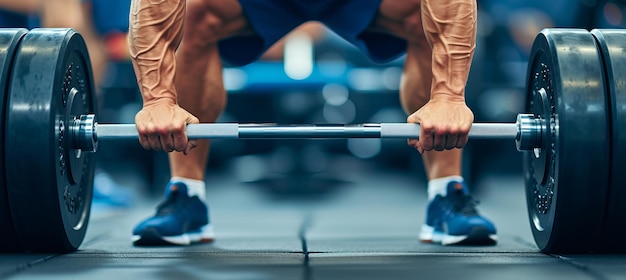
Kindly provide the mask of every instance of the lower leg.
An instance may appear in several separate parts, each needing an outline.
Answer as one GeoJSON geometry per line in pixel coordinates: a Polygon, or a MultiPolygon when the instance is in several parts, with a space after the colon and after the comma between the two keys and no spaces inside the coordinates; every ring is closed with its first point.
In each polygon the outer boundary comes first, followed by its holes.
{"type": "MultiPolygon", "coordinates": [[[[170,166],[172,178],[166,191],[168,199],[158,205],[156,214],[140,222],[133,231],[133,244],[138,245],[187,245],[198,242],[210,242],[215,238],[209,218],[209,211],[205,201],[205,185],[204,178],[209,148],[209,141],[198,141],[198,146],[185,155],[181,152],[173,152],[169,153],[170,166]]],[[[176,90],[178,91],[179,105],[197,117],[202,122],[214,122],[222,111],[225,101],[225,94],[222,82],[221,65],[216,45],[202,46],[196,46],[192,43],[182,44],[178,51],[177,62],[176,90]]]]}
{"type": "MultiPolygon", "coordinates": [[[[243,13],[242,8],[237,0],[206,1],[202,0],[186,0],[187,9],[184,36],[177,53],[176,86],[180,106],[198,118],[201,123],[210,123],[215,122],[225,107],[226,97],[222,74],[223,70],[217,42],[221,39],[237,34],[249,34],[252,30],[243,13]]],[[[169,153],[171,176],[203,181],[207,164],[210,144],[209,140],[199,140],[196,148],[186,155],[182,153],[169,153]]]]}
{"type": "MultiPolygon", "coordinates": [[[[226,97],[222,75],[223,70],[217,43],[220,39],[237,34],[245,34],[251,31],[237,0],[206,1],[202,0],[186,0],[187,10],[183,40],[177,51],[176,63],[176,90],[178,94],[178,105],[198,118],[201,123],[215,122],[225,107],[226,97]]],[[[186,155],[178,152],[169,153],[171,178],[166,192],[168,196],[166,200],[158,206],[156,215],[141,222],[133,231],[134,245],[154,245],[169,244],[186,245],[197,242],[208,242],[213,240],[214,235],[209,217],[209,209],[205,200],[205,176],[210,144],[209,140],[199,140],[195,148],[186,155]],[[176,219],[177,223],[169,222],[176,219]]]]}
{"type": "MultiPolygon", "coordinates": [[[[491,221],[479,215],[475,208],[474,200],[470,196],[467,188],[463,184],[455,183],[462,181],[461,172],[462,150],[458,149],[440,151],[428,151],[423,154],[423,159],[428,179],[428,196],[429,200],[425,221],[420,231],[419,239],[424,242],[432,242],[444,244],[489,245],[495,244],[497,239],[495,226],[491,221]]],[[[407,114],[413,113],[429,102],[431,93],[432,71],[431,65],[432,53],[430,46],[423,35],[419,35],[422,29],[419,24],[410,30],[415,31],[412,36],[404,36],[409,42],[407,50],[401,87],[401,100],[403,107],[407,114]]],[[[407,5],[408,1],[404,0],[386,0],[387,3],[399,5],[407,5]]],[[[419,19],[412,22],[421,22],[419,19]]]]}
{"type": "MultiPolygon", "coordinates": [[[[219,55],[217,44],[213,44],[207,47],[201,47],[190,44],[183,44],[179,49],[177,60],[176,88],[179,93],[179,105],[200,119],[201,124],[215,122],[225,107],[226,96],[222,78],[222,66],[219,55]]],[[[186,155],[178,152],[169,153],[170,169],[172,177],[181,177],[198,180],[204,180],[210,145],[210,140],[199,140],[196,148],[186,155]]]]}
{"type": "MultiPolygon", "coordinates": [[[[432,76],[430,47],[425,40],[422,42],[415,42],[409,43],[400,92],[402,105],[407,114],[412,114],[429,101],[430,96],[432,76]]],[[[452,149],[454,150],[436,151],[426,151],[423,155],[423,159],[427,176],[429,180],[445,177],[461,175],[462,149],[452,149]]]]}

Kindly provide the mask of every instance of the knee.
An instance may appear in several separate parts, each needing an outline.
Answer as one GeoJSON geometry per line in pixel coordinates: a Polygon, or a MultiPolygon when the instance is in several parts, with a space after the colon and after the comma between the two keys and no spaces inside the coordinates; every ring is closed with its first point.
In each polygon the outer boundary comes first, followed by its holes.
{"type": "Polygon", "coordinates": [[[222,27],[223,20],[220,18],[219,13],[214,10],[211,6],[207,4],[207,1],[199,0],[187,0],[185,25],[184,29],[185,43],[192,45],[195,47],[201,47],[216,43],[219,39],[220,30],[222,27]]]}
{"type": "Polygon", "coordinates": [[[227,104],[227,96],[225,90],[221,88],[216,87],[213,92],[206,97],[203,101],[204,106],[202,106],[200,115],[199,116],[203,122],[215,122],[218,118],[224,111],[227,104]]]}
{"type": "Polygon", "coordinates": [[[423,25],[420,1],[414,1],[413,5],[411,5],[409,10],[408,10],[403,19],[403,28],[407,40],[414,44],[423,45],[428,44],[423,25]]]}
{"type": "Polygon", "coordinates": [[[215,93],[210,102],[207,102],[207,104],[210,104],[208,109],[214,111],[221,113],[225,108],[227,103],[227,95],[225,90],[223,86],[219,86],[221,87],[215,89],[215,93]]]}

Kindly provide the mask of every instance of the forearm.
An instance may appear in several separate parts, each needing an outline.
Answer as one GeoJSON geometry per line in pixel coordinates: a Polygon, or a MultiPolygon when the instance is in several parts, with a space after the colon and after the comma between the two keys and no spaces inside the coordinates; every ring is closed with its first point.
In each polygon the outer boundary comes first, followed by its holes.
{"type": "Polygon", "coordinates": [[[175,53],[182,39],[182,31],[185,12],[185,0],[173,0],[161,1],[157,3],[153,0],[133,0],[131,4],[129,34],[129,41],[130,53],[143,100],[144,105],[160,100],[166,100],[177,104],[176,93],[174,84],[176,64],[175,59],[175,53]]]}
{"type": "Polygon", "coordinates": [[[464,100],[465,89],[475,48],[476,32],[477,9],[475,0],[422,0],[422,19],[426,36],[432,47],[432,72],[433,76],[431,94],[431,99],[447,98],[454,100],[464,100]]]}

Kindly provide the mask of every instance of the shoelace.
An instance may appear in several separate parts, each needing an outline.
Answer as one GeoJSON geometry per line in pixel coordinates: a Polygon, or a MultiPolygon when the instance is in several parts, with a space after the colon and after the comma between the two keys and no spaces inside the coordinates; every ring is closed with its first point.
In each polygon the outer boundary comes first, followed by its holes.
{"type": "Polygon", "coordinates": [[[465,215],[469,216],[478,215],[476,207],[479,203],[479,201],[470,195],[463,194],[462,189],[452,194],[447,194],[446,199],[450,201],[455,212],[459,212],[465,215]]]}

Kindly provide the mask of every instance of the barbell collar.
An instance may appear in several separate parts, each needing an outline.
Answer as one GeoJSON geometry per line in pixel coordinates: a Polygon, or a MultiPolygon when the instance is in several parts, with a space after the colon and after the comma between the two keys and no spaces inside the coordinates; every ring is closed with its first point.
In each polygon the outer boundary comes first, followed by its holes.
{"type": "Polygon", "coordinates": [[[97,123],[95,116],[96,115],[90,114],[86,115],[82,115],[77,118],[75,118],[73,123],[70,128],[71,134],[73,139],[72,144],[73,142],[74,147],[82,152],[96,152],[97,150],[98,142],[96,129],[97,123]]]}
{"type": "Polygon", "coordinates": [[[517,135],[515,139],[517,151],[525,151],[534,149],[540,146],[542,140],[542,136],[543,132],[547,129],[544,120],[537,118],[532,114],[518,114],[516,124],[517,135]]]}

